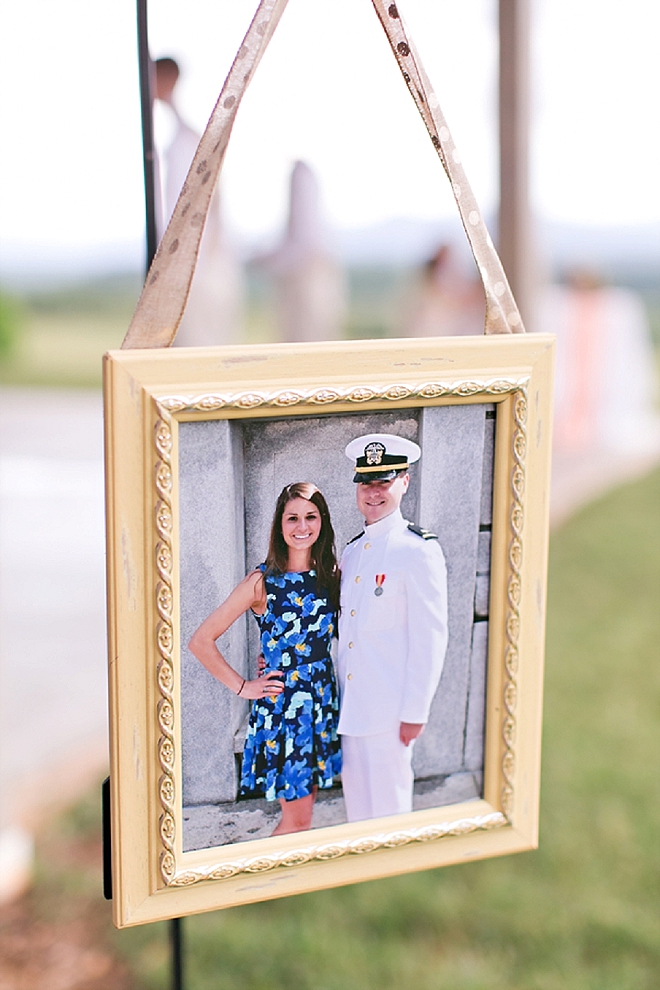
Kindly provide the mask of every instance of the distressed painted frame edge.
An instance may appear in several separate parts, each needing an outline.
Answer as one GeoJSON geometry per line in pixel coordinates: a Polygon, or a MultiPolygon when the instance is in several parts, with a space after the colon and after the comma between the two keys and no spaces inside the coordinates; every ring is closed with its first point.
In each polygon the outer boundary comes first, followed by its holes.
{"type": "MultiPolygon", "coordinates": [[[[249,347],[111,352],[105,359],[108,597],[114,905],[114,922],[120,927],[450,863],[534,848],[537,842],[544,613],[547,548],[553,337],[536,335],[249,347]],[[171,801],[162,802],[163,691],[153,673],[154,662],[164,661],[155,633],[163,619],[155,593],[161,577],[154,563],[154,539],[163,538],[154,504],[164,494],[154,428],[163,413],[184,419],[224,416],[301,415],[358,408],[390,408],[450,402],[497,401],[498,416],[495,462],[491,610],[489,648],[484,800],[373,822],[343,825],[292,836],[263,840],[212,850],[182,854],[175,796],[180,794],[176,675],[171,683],[174,690],[171,726],[173,744],[171,801]],[[432,398],[383,392],[405,384],[419,391],[423,385],[443,383],[450,388],[432,398]],[[524,554],[512,569],[512,545],[521,538],[512,522],[516,501],[524,517],[524,554]],[[310,403],[309,395],[329,383],[340,395],[325,403],[310,403]],[[195,408],[195,396],[224,396],[222,406],[195,408]],[[240,403],[245,394],[266,396],[262,403],[240,403]],[[461,390],[460,382],[477,382],[479,390],[461,390]],[[372,392],[347,400],[346,393],[355,389],[372,392]],[[510,641],[512,607],[517,641],[510,641]],[[163,870],[163,859],[169,852],[173,859],[163,870]],[[522,460],[523,476],[514,482],[522,460]]],[[[171,655],[175,663],[177,621],[173,621],[171,655]]],[[[173,540],[173,572],[176,576],[177,540],[173,540]]],[[[171,608],[176,609],[176,585],[174,581],[171,608]]]]}

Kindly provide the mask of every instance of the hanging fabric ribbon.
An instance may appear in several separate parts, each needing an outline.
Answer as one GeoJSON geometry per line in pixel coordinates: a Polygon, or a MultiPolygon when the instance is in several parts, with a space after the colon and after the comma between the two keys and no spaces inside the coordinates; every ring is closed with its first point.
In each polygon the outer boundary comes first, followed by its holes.
{"type": "MultiPolygon", "coordinates": [[[[241,100],[277,26],[288,0],[262,0],[233,63],[200,142],[170,221],[148,273],[143,289],[122,348],[167,347],[172,343],[185,309],[207,214],[241,100]]],[[[371,0],[401,71],[450,181],[457,207],[483,283],[486,300],[485,334],[523,332],[521,318],[498,256],[479,210],[437,99],[396,6],[383,0],[371,0]]]]}

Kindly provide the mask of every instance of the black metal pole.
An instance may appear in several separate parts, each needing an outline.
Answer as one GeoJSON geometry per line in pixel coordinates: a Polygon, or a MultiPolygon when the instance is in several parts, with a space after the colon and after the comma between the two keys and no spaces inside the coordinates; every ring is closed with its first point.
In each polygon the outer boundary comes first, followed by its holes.
{"type": "Polygon", "coordinates": [[[183,927],[181,918],[173,918],[170,923],[170,935],[172,966],[172,979],[171,986],[172,990],[184,990],[183,979],[183,927]]]}
{"type": "Polygon", "coordinates": [[[156,252],[158,241],[156,214],[155,151],[153,133],[153,104],[151,79],[152,75],[152,62],[149,54],[148,37],[147,0],[137,0],[137,26],[142,132],[143,160],[145,193],[147,255],[146,266],[147,272],[156,252]]]}
{"type": "MultiPolygon", "coordinates": [[[[147,254],[146,265],[147,272],[157,250],[158,240],[156,217],[155,150],[153,128],[152,64],[149,52],[148,37],[147,0],[137,0],[137,24],[143,155],[145,194],[147,254]]],[[[184,990],[183,979],[183,945],[182,918],[173,918],[170,923],[171,969],[172,977],[171,984],[172,990],[184,990]]]]}
{"type": "Polygon", "coordinates": [[[110,789],[110,777],[106,777],[102,784],[102,833],[103,845],[102,849],[103,865],[103,894],[105,899],[112,900],[113,895],[112,882],[111,839],[110,789]]]}

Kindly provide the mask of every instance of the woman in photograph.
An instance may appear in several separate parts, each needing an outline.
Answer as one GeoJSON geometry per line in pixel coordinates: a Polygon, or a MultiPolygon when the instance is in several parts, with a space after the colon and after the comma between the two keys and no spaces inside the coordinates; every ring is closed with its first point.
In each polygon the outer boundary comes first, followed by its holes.
{"type": "Polygon", "coordinates": [[[306,482],[287,485],[279,495],[272,524],[267,560],[249,574],[201,625],[192,637],[188,648],[216,678],[239,696],[252,700],[242,765],[240,797],[261,797],[280,801],[282,817],[273,835],[309,829],[317,788],[329,788],[342,766],[337,730],[338,698],[330,648],[336,632],[339,601],[339,577],[332,526],[325,498],[315,485],[306,482]],[[250,608],[261,629],[261,650],[265,663],[264,671],[252,681],[244,678],[227,663],[214,642],[250,608]]]}

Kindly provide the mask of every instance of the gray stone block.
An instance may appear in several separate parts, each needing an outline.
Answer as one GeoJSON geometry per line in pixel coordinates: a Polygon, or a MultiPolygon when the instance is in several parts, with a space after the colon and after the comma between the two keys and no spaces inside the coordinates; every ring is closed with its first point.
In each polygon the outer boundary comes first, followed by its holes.
{"type": "Polygon", "coordinates": [[[483,575],[489,574],[490,570],[491,536],[490,530],[484,530],[479,533],[478,540],[477,565],[477,573],[483,575]]]}
{"type": "MultiPolygon", "coordinates": [[[[229,420],[182,423],[179,429],[180,509],[181,665],[183,803],[187,805],[235,799],[237,786],[233,739],[247,710],[247,704],[214,679],[185,647],[195,629],[227,596],[244,575],[243,472],[242,444],[239,429],[229,420]]],[[[219,648],[230,664],[244,676],[246,669],[246,620],[241,618],[219,641],[219,648]]]]}
{"type": "Polygon", "coordinates": [[[448,574],[449,642],[441,681],[426,729],[416,745],[414,765],[417,778],[457,772],[462,768],[465,724],[468,698],[470,653],[471,647],[484,455],[485,410],[482,404],[426,408],[422,412],[420,427],[422,454],[420,465],[420,523],[437,534],[446,558],[448,574]]]}
{"type": "Polygon", "coordinates": [[[473,628],[472,646],[470,664],[468,706],[465,736],[464,763],[466,770],[482,771],[484,766],[485,712],[488,640],[488,622],[476,622],[473,628]]]}
{"type": "MultiPolygon", "coordinates": [[[[485,423],[483,457],[480,523],[484,525],[492,525],[493,474],[494,466],[495,422],[494,418],[487,417],[485,423]]],[[[492,411],[493,406],[486,407],[492,411]]]]}
{"type": "Polygon", "coordinates": [[[450,775],[416,782],[414,792],[413,807],[415,811],[441,807],[480,798],[482,794],[483,782],[481,773],[473,773],[459,772],[450,775]]]}
{"type": "Polygon", "coordinates": [[[485,575],[477,574],[476,579],[474,606],[474,613],[476,617],[483,619],[488,618],[489,608],[489,575],[485,575]]]}
{"type": "MultiPolygon", "coordinates": [[[[279,803],[262,800],[252,800],[244,802],[201,805],[184,809],[183,847],[186,852],[267,837],[271,835],[280,817],[279,803]]],[[[415,782],[413,801],[414,810],[437,808],[482,797],[483,777],[482,772],[462,772],[415,782]]],[[[347,820],[343,795],[340,787],[318,792],[313,812],[312,829],[344,824],[347,820]]]]}
{"type": "MultiPolygon", "coordinates": [[[[184,832],[183,845],[184,851],[209,848],[267,837],[271,835],[280,817],[280,803],[257,799],[244,802],[196,806],[184,809],[184,832]]],[[[316,829],[346,823],[346,813],[341,789],[333,788],[318,793],[313,811],[312,828],[316,829]]]]}

